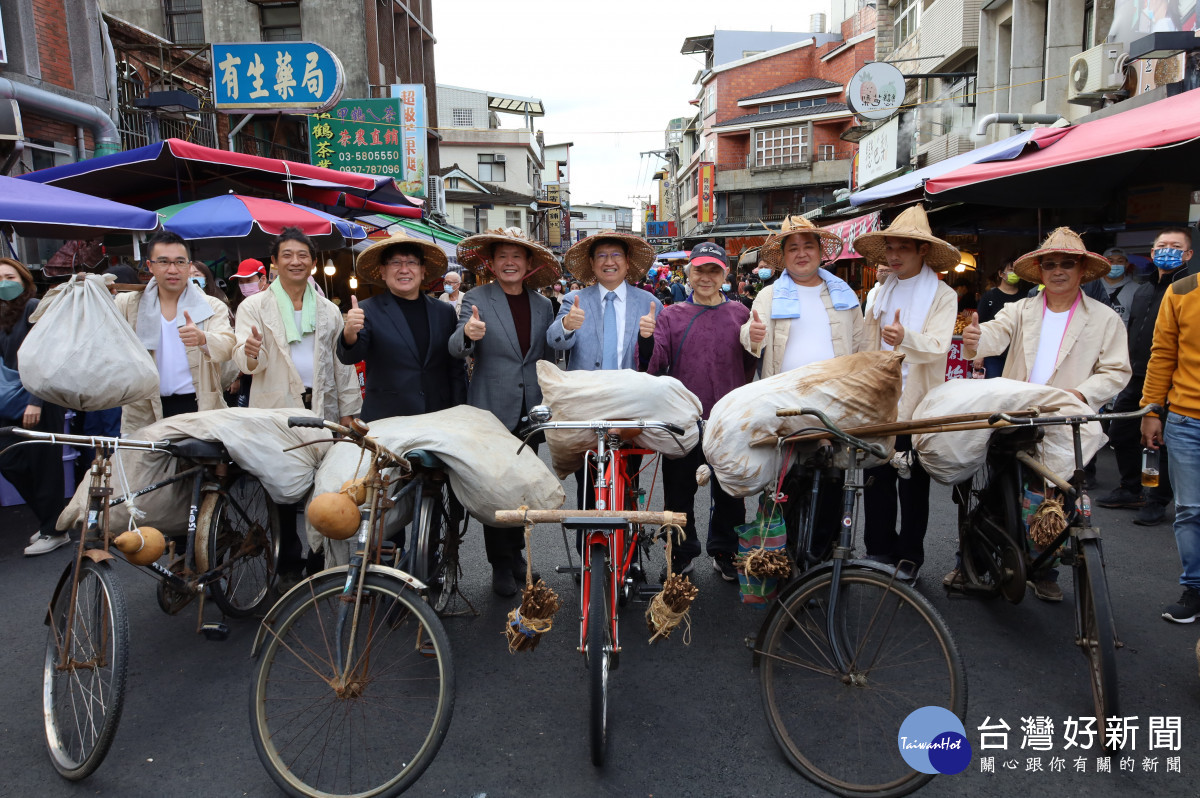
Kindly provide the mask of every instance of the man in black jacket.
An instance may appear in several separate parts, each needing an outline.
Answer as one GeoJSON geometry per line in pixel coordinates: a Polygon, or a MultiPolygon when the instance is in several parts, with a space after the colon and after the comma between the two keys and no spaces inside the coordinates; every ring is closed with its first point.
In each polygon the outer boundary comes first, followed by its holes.
{"type": "MultiPolygon", "coordinates": [[[[1139,408],[1159,307],[1169,285],[1187,274],[1186,264],[1192,256],[1191,234],[1186,228],[1172,227],[1161,231],[1155,239],[1151,255],[1157,270],[1132,296],[1128,326],[1128,336],[1132,375],[1129,383],[1114,402],[1114,412],[1130,412],[1139,408]]],[[[1159,486],[1142,493],[1140,456],[1141,450],[1139,421],[1134,419],[1113,421],[1109,430],[1110,441],[1115,452],[1121,481],[1115,490],[1097,500],[1097,505],[1108,508],[1140,508],[1133,523],[1145,526],[1155,525],[1165,520],[1166,508],[1173,495],[1166,466],[1167,457],[1162,453],[1159,486]]]]}
{"type": "Polygon", "coordinates": [[[466,374],[463,362],[451,357],[447,344],[458,323],[452,305],[423,294],[424,289],[445,275],[448,265],[446,255],[436,244],[408,236],[402,232],[369,247],[356,260],[359,279],[383,285],[388,290],[359,304],[354,297],[337,349],[337,357],[345,364],[365,363],[366,388],[361,417],[368,422],[379,418],[430,413],[465,403],[466,397],[466,374]]]}

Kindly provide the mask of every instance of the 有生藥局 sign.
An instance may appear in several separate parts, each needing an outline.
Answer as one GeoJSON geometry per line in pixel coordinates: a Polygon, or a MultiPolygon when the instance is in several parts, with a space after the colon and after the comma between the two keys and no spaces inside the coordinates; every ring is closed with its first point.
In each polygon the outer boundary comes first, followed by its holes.
{"type": "Polygon", "coordinates": [[[341,101],[329,111],[311,116],[309,120],[310,159],[314,165],[346,171],[392,176],[405,194],[415,197],[426,196],[427,157],[424,86],[404,85],[393,87],[394,97],[348,100],[341,101]]]}
{"type": "Polygon", "coordinates": [[[214,67],[214,106],[221,111],[241,111],[291,113],[324,111],[334,105],[342,95],[344,79],[342,65],[334,53],[319,45],[309,42],[258,42],[254,43],[212,43],[211,63],[214,67]]]}

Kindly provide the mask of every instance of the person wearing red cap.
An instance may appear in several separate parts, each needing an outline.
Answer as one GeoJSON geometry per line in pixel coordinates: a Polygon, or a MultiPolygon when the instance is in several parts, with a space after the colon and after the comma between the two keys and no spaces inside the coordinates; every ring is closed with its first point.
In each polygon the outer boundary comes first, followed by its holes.
{"type": "Polygon", "coordinates": [[[235,312],[244,298],[258,293],[267,287],[267,282],[266,270],[261,261],[252,258],[248,258],[240,262],[238,269],[231,279],[238,289],[236,293],[231,292],[231,298],[235,312]]]}

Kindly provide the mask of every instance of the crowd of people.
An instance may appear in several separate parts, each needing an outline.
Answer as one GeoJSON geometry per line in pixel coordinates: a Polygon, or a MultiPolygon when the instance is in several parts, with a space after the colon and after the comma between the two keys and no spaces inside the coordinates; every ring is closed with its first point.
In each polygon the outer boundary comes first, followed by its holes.
{"type": "MultiPolygon", "coordinates": [[[[542,398],[535,364],[551,359],[569,370],[633,369],[679,379],[700,401],[704,419],[720,398],[750,381],[855,352],[895,350],[904,354],[897,419],[909,420],[922,397],[946,379],[946,362],[963,298],[937,275],[960,262],[959,250],[932,233],[920,204],[902,211],[887,228],[858,236],[853,248],[877,267],[877,282],[861,305],[856,291],[827,268],[842,251],[842,239],[801,217],[788,217],[762,247],[755,273],[741,278],[715,242],[696,245],[679,275],[667,272],[643,237],[609,230],[576,242],[562,259],[515,227],[469,236],[458,245],[459,272],[439,245],[400,232],[368,246],[357,258],[357,276],[377,292],[344,310],[321,295],[311,278],[318,250],[300,229],[286,228],[271,246],[269,271],[260,261],[244,261],[230,279],[230,297],[224,296],[207,267],[192,261],[186,242],[169,232],[158,232],[145,246],[150,277],[143,290],[117,294],[117,306],[158,365],[160,396],[122,408],[121,430],[126,434],[164,417],[236,404],[261,408],[302,408],[337,422],[429,413],[466,403],[489,411],[517,436],[542,398]]],[[[1040,247],[1005,264],[962,330],[962,347],[978,377],[1002,377],[1063,388],[1093,409],[1130,410],[1153,402],[1168,409],[1140,423],[1113,422],[1110,432],[1121,484],[1096,501],[1103,507],[1137,509],[1137,523],[1161,523],[1173,497],[1184,593],[1162,616],[1186,624],[1200,615],[1200,335],[1200,291],[1185,265],[1193,257],[1190,230],[1174,226],[1158,233],[1151,254],[1156,271],[1144,283],[1131,280],[1124,251],[1091,252],[1070,228],[1055,229],[1040,247]],[[1159,487],[1142,492],[1139,462],[1143,446],[1167,451],[1159,487]]],[[[869,470],[863,536],[868,557],[895,567],[898,578],[915,581],[923,565],[931,480],[913,451],[904,479],[889,463],[869,470]]],[[[704,548],[721,578],[736,582],[737,527],[745,522],[746,504],[711,479],[708,519],[692,513],[703,452],[699,446],[684,458],[662,460],[665,509],[687,513],[686,542],[673,550],[673,572],[688,574],[704,548]]],[[[0,469],[30,505],[40,524],[25,553],[40,555],[70,541],[53,527],[63,499],[62,469],[41,455],[54,447],[27,447],[0,458],[0,469]]],[[[0,355],[12,371],[37,298],[31,274],[22,264],[0,259],[0,355]]],[[[483,540],[496,594],[514,595],[527,570],[520,530],[484,525],[483,540]]],[[[318,556],[304,554],[294,528],[299,507],[283,508],[282,579],[322,567],[318,556]]],[[[31,397],[25,409],[4,423],[62,430],[64,411],[31,397]]],[[[1030,575],[1030,588],[1044,601],[1062,600],[1053,568],[1030,575]]],[[[591,476],[576,473],[578,507],[585,507],[591,476]]],[[[957,567],[942,580],[949,590],[962,588],[957,567]]],[[[911,451],[910,436],[900,435],[896,451],[911,451]]]]}

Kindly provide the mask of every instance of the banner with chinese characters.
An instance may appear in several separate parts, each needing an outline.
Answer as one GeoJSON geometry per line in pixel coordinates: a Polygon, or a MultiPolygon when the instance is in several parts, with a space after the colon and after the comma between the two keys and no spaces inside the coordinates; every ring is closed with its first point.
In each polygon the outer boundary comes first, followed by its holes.
{"type": "Polygon", "coordinates": [[[341,97],[344,81],[342,65],[334,53],[319,45],[309,42],[261,42],[257,43],[215,43],[211,45],[211,60],[214,70],[214,107],[223,112],[288,113],[324,111],[334,105],[341,97]]]}
{"type": "Polygon", "coordinates": [[[547,184],[545,188],[546,202],[556,204],[548,209],[546,216],[547,224],[547,237],[550,247],[560,247],[563,243],[563,215],[560,203],[561,201],[560,186],[556,184],[547,184]]]}
{"type": "Polygon", "coordinates": [[[401,129],[401,138],[404,154],[404,168],[403,177],[396,177],[405,193],[411,196],[426,197],[427,155],[427,105],[424,84],[393,84],[391,88],[392,96],[400,99],[401,129]]]}
{"type": "Polygon", "coordinates": [[[414,135],[405,136],[404,108],[402,97],[343,100],[329,111],[309,117],[310,160],[314,165],[345,171],[392,176],[405,194],[414,197],[424,197],[426,193],[425,179],[424,124],[416,125],[414,108],[414,135]]]}
{"type": "Polygon", "coordinates": [[[863,234],[880,230],[880,212],[876,211],[835,224],[827,226],[824,229],[837,234],[843,242],[843,249],[838,260],[862,257],[853,248],[852,243],[856,238],[863,234]]]}
{"type": "Polygon", "coordinates": [[[714,216],[714,200],[715,164],[703,162],[699,165],[698,174],[698,223],[712,223],[714,216]]]}

